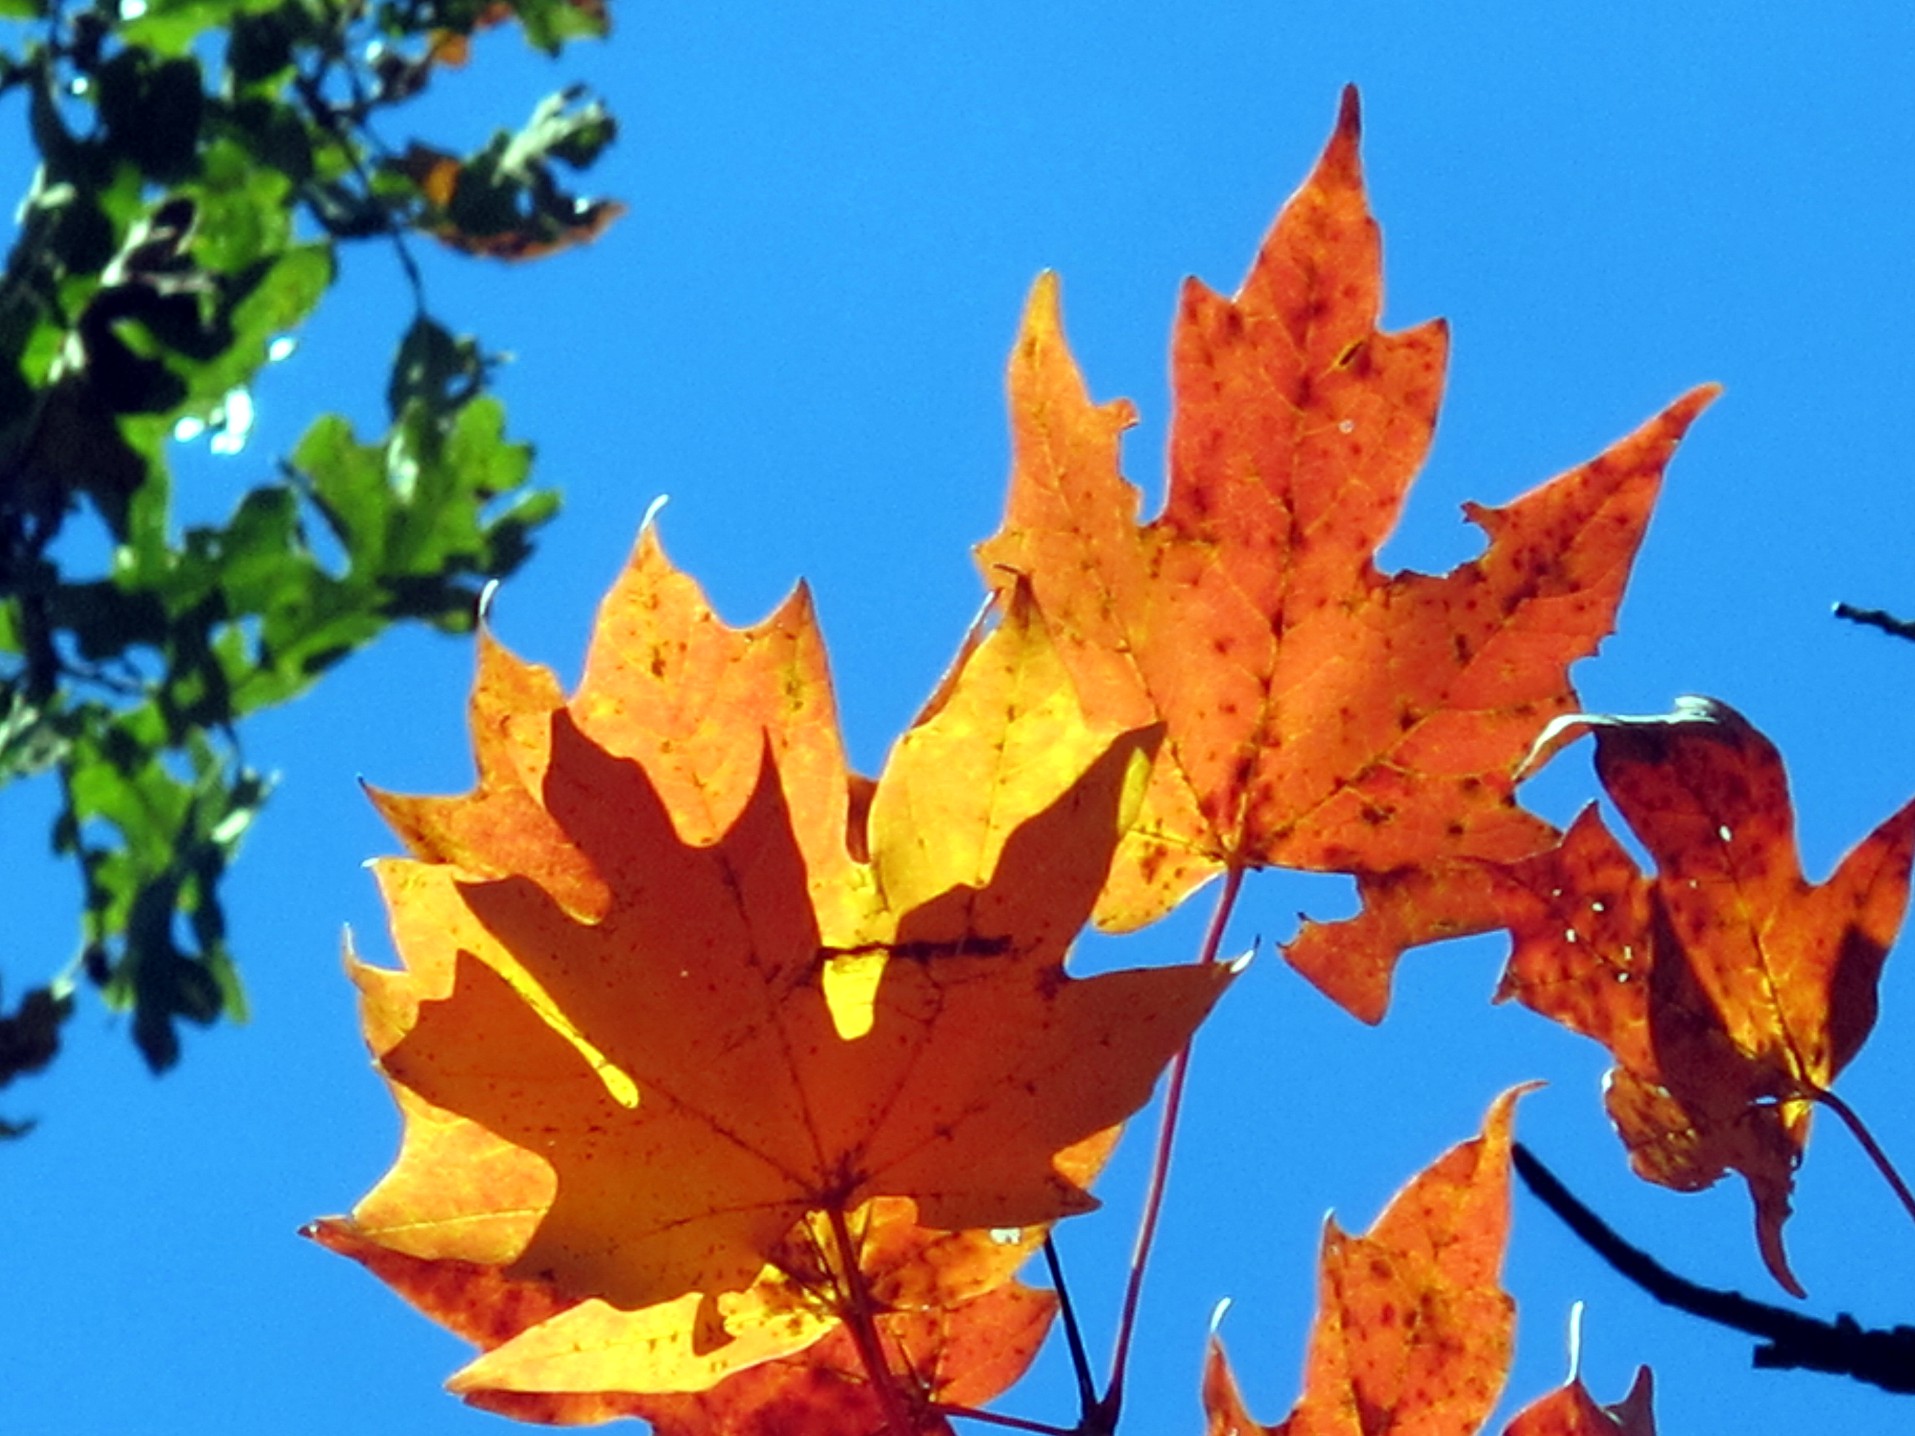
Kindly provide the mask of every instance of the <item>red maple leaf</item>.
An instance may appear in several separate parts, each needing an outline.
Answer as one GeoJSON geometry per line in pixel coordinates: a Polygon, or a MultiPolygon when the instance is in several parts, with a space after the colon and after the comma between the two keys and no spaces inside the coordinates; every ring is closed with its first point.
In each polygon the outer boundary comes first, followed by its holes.
{"type": "Polygon", "coordinates": [[[1603,1043],[1616,1059],[1605,1099],[1638,1174],[1679,1191],[1707,1187],[1731,1169],[1743,1174],[1755,1199],[1758,1242],[1771,1273],[1792,1293],[1802,1294],[1783,1251],[1782,1229],[1813,1106],[1857,1051],[1876,1020],[1878,976],[1905,911],[1915,836],[1915,801],[1891,816],[1847,856],[1826,883],[1812,886],[1801,873],[1785,773],[1775,747],[1734,710],[1711,699],[1684,699],[1670,715],[1642,718],[1574,714],[1550,729],[1546,748],[1592,733],[1602,785],[1657,865],[1647,878],[1588,808],[1555,848],[1509,868],[1502,900],[1515,945],[1499,992],[1603,1043]]]}
{"type": "Polygon", "coordinates": [[[1380,239],[1362,190],[1355,91],[1315,172],[1284,209],[1235,299],[1187,282],[1172,343],[1174,391],[1167,506],[1156,520],[1138,524],[1139,492],[1119,473],[1118,440],[1135,416],[1127,402],[1093,406],[1062,336],[1055,279],[1038,283],[1010,364],[1015,461],[1003,527],[978,553],[991,584],[1030,583],[1089,711],[1125,725],[1162,722],[1166,733],[1141,815],[1120,849],[1096,917],[1122,930],[1156,919],[1215,873],[1269,865],[1355,874],[1366,910],[1358,922],[1305,930],[1288,957],[1342,1004],[1370,1021],[1381,1017],[1395,960],[1406,945],[1496,926],[1481,890],[1466,890],[1475,859],[1512,860],[1548,847],[1554,830],[1514,804],[1512,771],[1544,723],[1576,707],[1566,670],[1607,634],[1670,453],[1714,389],[1697,389],[1608,452],[1501,509],[1465,509],[1490,538],[1485,553],[1444,576],[1380,573],[1374,563],[1431,443],[1448,343],[1440,321],[1399,333],[1380,332],[1380,239]]]}

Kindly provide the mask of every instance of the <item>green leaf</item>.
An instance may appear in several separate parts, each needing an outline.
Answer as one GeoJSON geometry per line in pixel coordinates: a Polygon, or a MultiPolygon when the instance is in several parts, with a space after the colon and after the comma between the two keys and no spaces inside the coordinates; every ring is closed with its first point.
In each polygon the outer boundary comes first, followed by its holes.
{"type": "Polygon", "coordinates": [[[519,19],[529,42],[547,53],[557,53],[566,42],[574,39],[603,37],[609,30],[609,19],[603,0],[517,0],[511,7],[519,19]]]}
{"type": "MultiPolygon", "coordinates": [[[[12,1015],[0,1014],[0,1087],[4,1087],[16,1077],[42,1070],[54,1059],[60,1049],[60,1029],[73,1012],[71,996],[46,985],[28,990],[12,1015]]],[[[0,1121],[0,1137],[16,1137],[31,1129],[32,1123],[16,1124],[0,1121]]]]}
{"type": "Polygon", "coordinates": [[[180,191],[194,200],[199,212],[192,239],[192,257],[203,269],[233,275],[279,255],[290,242],[292,226],[290,210],[293,182],[286,174],[259,165],[247,146],[235,139],[222,137],[207,145],[202,153],[199,174],[180,191]]]}
{"type": "Polygon", "coordinates": [[[109,262],[117,248],[116,226],[94,190],[66,183],[39,188],[29,200],[29,212],[52,219],[43,236],[45,252],[65,270],[77,274],[95,274],[109,262]]]}
{"type": "Polygon", "coordinates": [[[95,96],[110,152],[131,160],[148,178],[160,183],[172,183],[190,176],[194,168],[205,101],[199,62],[191,57],[158,60],[140,48],[126,48],[115,55],[95,72],[95,96]]]}
{"type": "Polygon", "coordinates": [[[296,448],[289,463],[308,480],[315,502],[355,568],[382,564],[387,515],[393,500],[387,485],[384,448],[359,444],[349,421],[340,415],[326,414],[313,423],[296,448]]]}
{"type": "Polygon", "coordinates": [[[431,412],[442,412],[464,401],[479,390],[486,377],[486,364],[476,342],[470,336],[456,337],[430,316],[421,314],[407,330],[396,355],[387,387],[388,410],[396,421],[418,400],[431,412]]]}
{"type": "MultiPolygon", "coordinates": [[[[304,322],[334,279],[334,243],[427,221],[450,243],[519,258],[591,237],[617,208],[567,195],[555,173],[593,163],[615,132],[601,106],[565,90],[467,164],[422,147],[420,171],[380,161],[368,127],[440,73],[439,37],[497,25],[507,11],[490,0],[402,0],[369,17],[391,40],[385,61],[363,50],[365,14],[307,0],[147,0],[131,21],[104,3],[50,9],[40,0],[0,0],[0,16],[43,21],[18,58],[0,53],[0,90],[27,89],[26,124],[39,158],[11,246],[0,326],[0,528],[16,536],[0,584],[0,782],[55,769],[64,795],[51,843],[81,869],[81,962],[110,1004],[132,1011],[134,1040],[156,1071],[179,1057],[179,1026],[245,1013],[218,889],[268,786],[240,762],[233,727],[246,714],[299,696],[329,667],[405,618],[468,627],[479,582],[517,567],[558,497],[529,489],[530,448],[508,438],[504,408],[486,392],[493,362],[477,341],[422,316],[406,330],[390,375],[387,432],[362,440],[336,415],[312,424],[280,478],[245,493],[226,522],[176,529],[168,463],[179,418],[212,418],[255,382],[274,340],[304,322]],[[474,240],[445,216],[462,205],[502,229],[474,240]],[[98,550],[97,520],[106,529],[107,572],[70,557],[98,550]],[[297,237],[295,206],[318,222],[316,241],[297,237]]],[[[602,0],[507,0],[531,41],[546,48],[605,28],[602,0]]],[[[0,1013],[0,1072],[25,1011],[0,1013]]]]}
{"type": "Polygon", "coordinates": [[[271,262],[245,296],[235,305],[233,317],[236,343],[244,346],[255,367],[265,362],[267,341],[306,320],[334,279],[334,262],[330,245],[315,243],[290,248],[271,262]]]}
{"type": "MultiPolygon", "coordinates": [[[[29,484],[48,496],[49,503],[63,508],[68,496],[84,494],[92,499],[114,534],[124,533],[131,504],[152,476],[146,457],[128,441],[124,431],[116,422],[116,412],[91,375],[77,375],[43,391],[30,449],[14,459],[29,484]]],[[[127,387],[141,370],[122,376],[120,397],[129,397],[127,387]]],[[[160,397],[156,390],[148,396],[155,400],[160,397]]]]}
{"type": "Polygon", "coordinates": [[[266,795],[267,785],[197,736],[185,744],[191,774],[176,773],[161,757],[160,714],[150,705],[106,720],[74,746],[65,826],[79,848],[87,883],[85,921],[91,968],[110,1006],[133,1010],[135,1042],[155,1072],[170,1066],[179,1057],[177,1022],[206,1023],[243,1012],[243,1001],[223,942],[224,920],[217,901],[217,885],[266,795]],[[189,934],[197,950],[181,946],[189,934]]]}
{"type": "Polygon", "coordinates": [[[49,599],[49,615],[56,628],[71,635],[82,660],[96,663],[120,655],[137,646],[157,646],[164,639],[166,616],[164,605],[150,593],[130,592],[112,581],[99,581],[59,584],[49,599]]]}
{"type": "Polygon", "coordinates": [[[120,37],[127,45],[145,48],[165,56],[184,56],[199,38],[210,31],[227,27],[241,14],[262,12],[273,9],[278,0],[149,0],[148,7],[139,18],[122,24],[119,28],[120,37]]]}
{"type": "Polygon", "coordinates": [[[303,548],[298,535],[297,498],[289,488],[277,486],[249,491],[225,528],[213,535],[217,565],[217,581],[230,614],[263,613],[297,571],[304,567],[303,548]]]}
{"type": "Polygon", "coordinates": [[[226,66],[234,87],[242,92],[253,87],[274,88],[295,68],[294,46],[297,40],[310,38],[310,28],[295,5],[283,5],[278,8],[256,14],[238,14],[232,21],[226,47],[226,66]]]}
{"type": "Polygon", "coordinates": [[[9,681],[0,684],[0,783],[42,772],[64,759],[69,746],[54,713],[28,695],[23,684],[9,681]]]}
{"type": "MultiPolygon", "coordinates": [[[[304,111],[264,94],[246,94],[233,101],[222,122],[228,136],[242,145],[256,166],[267,172],[283,176],[295,187],[304,187],[314,178],[320,165],[314,151],[315,143],[324,143],[325,136],[314,132],[304,111]]],[[[261,89],[271,89],[271,84],[263,84],[261,89]]]]}
{"type": "Polygon", "coordinates": [[[504,404],[491,395],[482,395],[461,407],[454,418],[443,450],[442,463],[458,475],[458,487],[483,500],[518,488],[530,474],[532,455],[529,446],[506,441],[504,404]]]}

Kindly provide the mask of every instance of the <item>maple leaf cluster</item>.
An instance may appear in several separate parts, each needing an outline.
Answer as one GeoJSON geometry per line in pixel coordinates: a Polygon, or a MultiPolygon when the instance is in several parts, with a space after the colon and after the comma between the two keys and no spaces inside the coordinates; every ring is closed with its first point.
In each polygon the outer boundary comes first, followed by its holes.
{"type": "MultiPolygon", "coordinates": [[[[1009,365],[1014,457],[1004,524],[977,552],[995,610],[872,782],[847,767],[822,642],[804,589],[755,628],[730,629],[665,556],[651,522],[600,615],[576,692],[482,634],[470,719],[479,781],[461,798],[372,797],[408,852],[375,865],[403,968],[351,963],[372,1048],[405,1119],[398,1161],[353,1213],[309,1229],[483,1350],[450,1384],[473,1404],[528,1420],[577,1423],[633,1414],[680,1433],[936,1431],[1013,1383],[1043,1341],[1058,1303],[1016,1278],[1053,1223],[1093,1207],[1088,1187],[1113,1143],[1236,975],[1217,945],[1244,874],[1270,865],[1353,875],[1363,906],[1351,920],[1305,925],[1285,956],[1351,1013],[1380,1021],[1404,950],[1461,933],[1508,931],[1513,949],[1500,993],[1606,1044],[1617,1062],[1606,1100],[1637,1171],[1681,1190],[1739,1171],[1754,1193],[1760,1249],[1779,1282],[1799,1292],[1780,1239],[1810,1114],[1873,1024],[1876,980],[1907,901],[1915,803],[1888,820],[1819,888],[1801,876],[1780,757],[1741,716],[1705,699],[1644,720],[1581,714],[1567,672],[1608,634],[1669,457],[1714,390],[1696,389],[1598,457],[1501,508],[1468,507],[1485,551],[1442,577],[1375,566],[1430,444],[1446,363],[1443,325],[1381,333],[1381,240],[1362,190],[1354,93],[1314,174],[1283,210],[1235,298],[1187,282],[1175,327],[1168,502],[1149,523],[1117,460],[1130,406],[1093,403],[1064,341],[1055,278],[1034,290],[1009,365]],[[1065,959],[1087,922],[1122,932],[1155,921],[1220,876],[1218,915],[1196,963],[1073,977],[1065,959]],[[1591,808],[1563,834],[1516,802],[1524,766],[1588,733],[1606,792],[1657,866],[1643,874],[1591,808]]],[[[1508,1222],[1511,1092],[1493,1105],[1482,1135],[1440,1159],[1360,1238],[1329,1226],[1303,1402],[1279,1428],[1254,1423],[1216,1347],[1204,1380],[1212,1433],[1480,1429],[1502,1390],[1515,1315],[1498,1279],[1508,1222]]],[[[1576,1381],[1517,1416],[1509,1436],[1652,1431],[1646,1373],[1621,1407],[1600,1408],[1576,1381]]]]}

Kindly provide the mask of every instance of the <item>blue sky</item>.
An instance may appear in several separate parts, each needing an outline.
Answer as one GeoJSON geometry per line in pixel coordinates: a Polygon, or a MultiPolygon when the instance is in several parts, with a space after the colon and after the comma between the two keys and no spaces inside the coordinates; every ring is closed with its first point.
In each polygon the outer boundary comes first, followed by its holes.
{"type": "MultiPolygon", "coordinates": [[[[1126,468],[1153,494],[1162,470],[1168,325],[1183,274],[1234,290],[1269,221],[1315,160],[1345,81],[1363,89],[1366,169],[1385,240],[1388,326],[1449,318],[1453,366],[1435,450],[1385,564],[1439,570],[1476,551],[1460,502],[1500,503],[1595,452],[1701,380],[1727,386],[1678,455],[1614,639],[1575,675],[1590,709],[1657,712],[1683,691],[1725,698],[1775,738],[1790,763],[1812,877],[1915,790],[1909,702],[1915,647],[1831,621],[1836,598],[1915,613],[1915,383],[1902,348],[1915,310],[1915,13],[1902,5],[972,4],[615,6],[616,37],[550,64],[498,34],[430,102],[429,139],[472,146],[569,78],[588,78],[626,125],[594,182],[633,209],[595,248],[523,270],[429,256],[434,310],[514,355],[501,391],[568,509],[496,608],[505,640],[574,680],[593,611],[657,494],[666,544],[734,623],[758,619],[801,574],[814,584],[856,761],[872,770],[941,670],[981,596],[967,548],[995,529],[1009,455],[1002,372],[1025,291],[1042,268],[1061,271],[1069,335],[1095,394],[1139,402],[1126,468]]],[[[0,1152],[0,1398],[8,1430],[149,1433],[503,1430],[437,1389],[466,1353],[357,1268],[297,1240],[300,1222],[348,1207],[390,1160],[396,1119],[364,1052],[337,952],[345,923],[379,954],[384,927],[362,859],[394,850],[354,777],[406,792],[463,790],[469,644],[401,634],[250,731],[248,755],[283,778],[232,880],[232,928],[255,1006],[250,1026],[191,1035],[182,1068],[157,1083],[140,1068],[122,1023],[85,1006],[54,1072],[5,1093],[5,1115],[42,1118],[33,1137],[0,1152]]],[[[1264,873],[1250,882],[1229,945],[1266,948],[1205,1031],[1134,1370],[1126,1432],[1195,1432],[1201,1345],[1215,1302],[1235,1298],[1223,1330],[1254,1412],[1275,1422],[1297,1394],[1324,1213],[1357,1229],[1514,1081],[1549,1079],[1521,1108],[1519,1132],[1601,1210],[1688,1276],[1781,1301],[1759,1265],[1739,1184],[1684,1198],[1634,1182],[1599,1110],[1600,1052],[1524,1012],[1488,1006],[1502,947],[1488,940],[1413,954],[1390,1021],[1371,1031],[1332,1009],[1266,949],[1292,934],[1296,910],[1344,911],[1342,882],[1264,873]]],[[[1637,1362],[1655,1365],[1663,1431],[1904,1430],[1907,1402],[1822,1376],[1749,1372],[1748,1341],[1655,1308],[1519,1196],[1508,1275],[1521,1315],[1509,1410],[1561,1381],[1569,1303],[1585,1300],[1583,1370],[1599,1398],[1619,1398],[1637,1362]]],[[[189,512],[215,514],[326,404],[373,422],[404,293],[390,256],[365,248],[288,361],[259,385],[259,430],[242,456],[193,465],[189,512]]],[[[1908,1321],[1915,1233],[1844,1133],[1823,1122],[1809,1148],[1789,1242],[1815,1314],[1908,1321]]],[[[16,875],[1,966],[11,990],[66,962],[75,894],[41,855],[48,794],[9,790],[0,853],[16,875]]],[[[1878,1035],[1837,1086],[1894,1153],[1915,1164],[1915,972],[1891,957],[1878,1035]]],[[[1133,1141],[1099,1187],[1109,1206],[1059,1236],[1096,1351],[1107,1345],[1143,1169],[1133,1141]]],[[[1072,1387],[1055,1350],[1005,1409],[1067,1423],[1072,1387]]],[[[1571,751],[1536,785],[1534,801],[1562,820],[1593,792],[1586,751],[1571,751]]],[[[1089,958],[1179,961],[1197,942],[1195,913],[1089,958]]]]}

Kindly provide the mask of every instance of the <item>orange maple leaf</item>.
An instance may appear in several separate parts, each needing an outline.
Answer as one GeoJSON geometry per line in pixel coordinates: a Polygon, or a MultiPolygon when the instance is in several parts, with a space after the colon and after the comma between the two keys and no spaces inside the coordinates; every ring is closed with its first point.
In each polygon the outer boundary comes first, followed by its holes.
{"type": "Polygon", "coordinates": [[[1187,281],[1173,340],[1174,407],[1165,512],[1140,527],[1138,491],[1119,473],[1118,438],[1135,419],[1128,402],[1094,406],[1062,336],[1055,278],[1037,284],[1009,368],[1015,458],[1004,524],[978,551],[989,584],[1030,583],[1090,712],[1129,725],[1163,721],[1166,736],[1139,819],[1121,847],[1096,913],[1101,925],[1125,930],[1157,918],[1215,873],[1269,865],[1356,874],[1366,910],[1360,923],[1306,929],[1288,957],[1345,1007],[1374,1022],[1386,1007],[1390,972],[1404,946],[1496,925],[1481,895],[1431,897],[1467,859],[1517,859],[1549,845],[1554,830],[1513,803],[1511,772],[1543,723],[1576,707],[1566,668],[1607,634],[1670,453],[1715,390],[1698,388],[1606,453],[1501,509],[1465,508],[1490,537],[1487,552],[1441,578],[1408,572],[1385,578],[1373,564],[1431,442],[1448,344],[1441,321],[1399,333],[1380,333],[1380,235],[1362,193],[1356,92],[1348,90],[1333,138],[1311,178],[1283,210],[1235,300],[1187,281]]]}
{"type": "MultiPolygon", "coordinates": [[[[1068,978],[1063,956],[1095,897],[1145,774],[1156,733],[1086,722],[1034,607],[1020,595],[904,739],[856,816],[816,636],[802,595],[754,631],[725,630],[648,534],[601,616],[584,684],[567,704],[550,678],[485,640],[472,708],[480,785],[464,799],[376,798],[416,856],[378,865],[404,971],[353,967],[365,995],[367,1033],[408,1120],[399,1162],[345,1225],[324,1229],[346,1243],[440,1265],[432,1281],[499,1283],[555,1329],[487,1333],[510,1343],[460,1376],[473,1390],[549,1392],[525,1372],[585,1344],[608,1354],[570,1369],[563,1390],[692,1390],[817,1341],[869,1292],[862,1262],[885,1250],[884,1232],[965,1231],[965,1302],[1007,1282],[1041,1224],[1094,1205],[1082,1188],[1113,1127],[1134,1109],[1230,979],[1217,965],[1068,978]],[[679,1302],[678,1324],[607,1337],[581,1302],[651,1322],[679,1302]],[[649,1342],[670,1383],[643,1387],[608,1373],[649,1342]],[[980,1266],[985,1229],[1022,1228],[1010,1251],[980,1266]],[[806,1245],[824,1255],[808,1275],[792,1254],[806,1245]],[[737,1361],[694,1361],[732,1342],[737,1361]],[[898,1199],[910,1212],[860,1217],[898,1199]]],[[[951,1291],[887,1308],[931,1320],[951,1291]]]]}
{"type": "MultiPolygon", "coordinates": [[[[747,1292],[710,1301],[697,1296],[633,1313],[564,1295],[548,1280],[509,1277],[499,1266],[407,1255],[356,1218],[312,1223],[306,1234],[329,1249],[359,1261],[425,1314],[481,1347],[485,1354],[454,1375],[448,1387],[471,1405],[523,1420],[575,1426],[630,1415],[651,1420],[660,1434],[737,1431],[740,1413],[750,1413],[759,1430],[841,1432],[882,1429],[886,1413],[837,1317],[817,1295],[832,1279],[819,1265],[821,1231],[776,1255],[765,1276],[747,1292]]],[[[1047,1333],[1056,1298],[1010,1279],[1041,1240],[1042,1230],[1011,1240],[1006,1233],[935,1233],[913,1225],[909,1201],[882,1198],[848,1223],[862,1236],[861,1263],[879,1334],[926,1399],[974,1406],[988,1401],[1020,1377],[1047,1333]]],[[[1081,1169],[1087,1180],[1102,1152],[1081,1169]]]]}
{"type": "MultiPolygon", "coordinates": [[[[744,1370],[708,1392],[642,1397],[609,1414],[633,1414],[652,1422],[656,1436],[901,1436],[861,1367],[847,1332],[839,1330],[804,1353],[744,1370]]],[[[1029,1365],[1048,1330],[1056,1305],[1054,1295],[1013,1282],[949,1307],[878,1318],[880,1331],[901,1366],[913,1374],[925,1401],[947,1406],[980,1407],[1012,1384],[1029,1365]]],[[[951,1422],[932,1411],[919,1411],[907,1436],[952,1436],[951,1422]]],[[[473,1403],[514,1415],[505,1404],[473,1403]]]]}
{"type": "MultiPolygon", "coordinates": [[[[1318,1299],[1301,1401],[1283,1422],[1267,1428],[1250,1416],[1220,1342],[1213,1338],[1202,1381],[1208,1436],[1475,1436],[1492,1411],[1509,1373],[1515,1304],[1499,1283],[1508,1234],[1511,1127],[1520,1087],[1503,1094],[1491,1105],[1481,1135],[1452,1149],[1405,1186],[1366,1235],[1348,1236],[1332,1219],[1325,1225],[1318,1299]]],[[[1576,1379],[1530,1405],[1505,1428],[1505,1436],[1654,1436],[1649,1377],[1645,1369],[1621,1406],[1600,1408],[1576,1379]]]]}
{"type": "MultiPolygon", "coordinates": [[[[845,883],[849,777],[823,643],[808,592],[802,585],[764,622],[739,631],[720,622],[697,585],[666,557],[653,524],[646,523],[629,563],[600,607],[580,686],[568,704],[551,672],[518,659],[484,634],[470,717],[480,782],[473,793],[460,798],[373,797],[414,856],[494,875],[528,873],[524,864],[545,852],[592,884],[576,854],[551,854],[550,820],[540,819],[538,794],[549,758],[549,714],[565,706],[579,730],[606,751],[641,764],[687,842],[712,843],[734,822],[755,785],[767,749],[779,772],[808,869],[821,889],[845,883]]],[[[568,889],[571,901],[604,902],[600,889],[568,889]]]]}
{"type": "Polygon", "coordinates": [[[1531,1404],[1506,1427],[1504,1436],[1657,1436],[1653,1412],[1653,1381],[1648,1367],[1640,1367],[1630,1390],[1621,1402],[1608,1405],[1597,1404],[1579,1378],[1573,1378],[1566,1385],[1531,1404]]]}
{"type": "Polygon", "coordinates": [[[1406,1185],[1366,1235],[1346,1235],[1332,1218],[1326,1224],[1321,1255],[1318,1310],[1310,1344],[1302,1398],[1287,1420],[1272,1428],[1253,1422],[1241,1400],[1219,1341],[1212,1344],[1203,1381],[1210,1436],[1388,1436],[1413,1432],[1421,1436],[1471,1436],[1489,1414],[1508,1375],[1515,1306],[1499,1282],[1508,1229],[1511,1124],[1519,1088],[1501,1095],[1491,1107],[1481,1135],[1452,1149],[1406,1185]]]}
{"type": "Polygon", "coordinates": [[[1681,1191],[1707,1187],[1731,1169],[1744,1174],[1754,1199],[1759,1246],[1770,1272],[1793,1294],[1803,1294],[1785,1256],[1781,1235],[1812,1109],[1863,1043],[1877,1016],[1877,980],[1906,908],[1915,838],[1915,801],[1901,808],[1847,855],[1826,884],[1811,886],[1801,873],[1785,773],[1777,750],[1738,713],[1713,699],[1685,699],[1666,717],[1571,716],[1551,726],[1539,748],[1547,751],[1586,732],[1595,737],[1597,771],[1605,789],[1657,865],[1646,879],[1590,807],[1554,850],[1511,866],[1504,905],[1515,945],[1498,996],[1516,1000],[1604,1044],[1616,1059],[1605,1102],[1640,1176],[1681,1191]]]}

